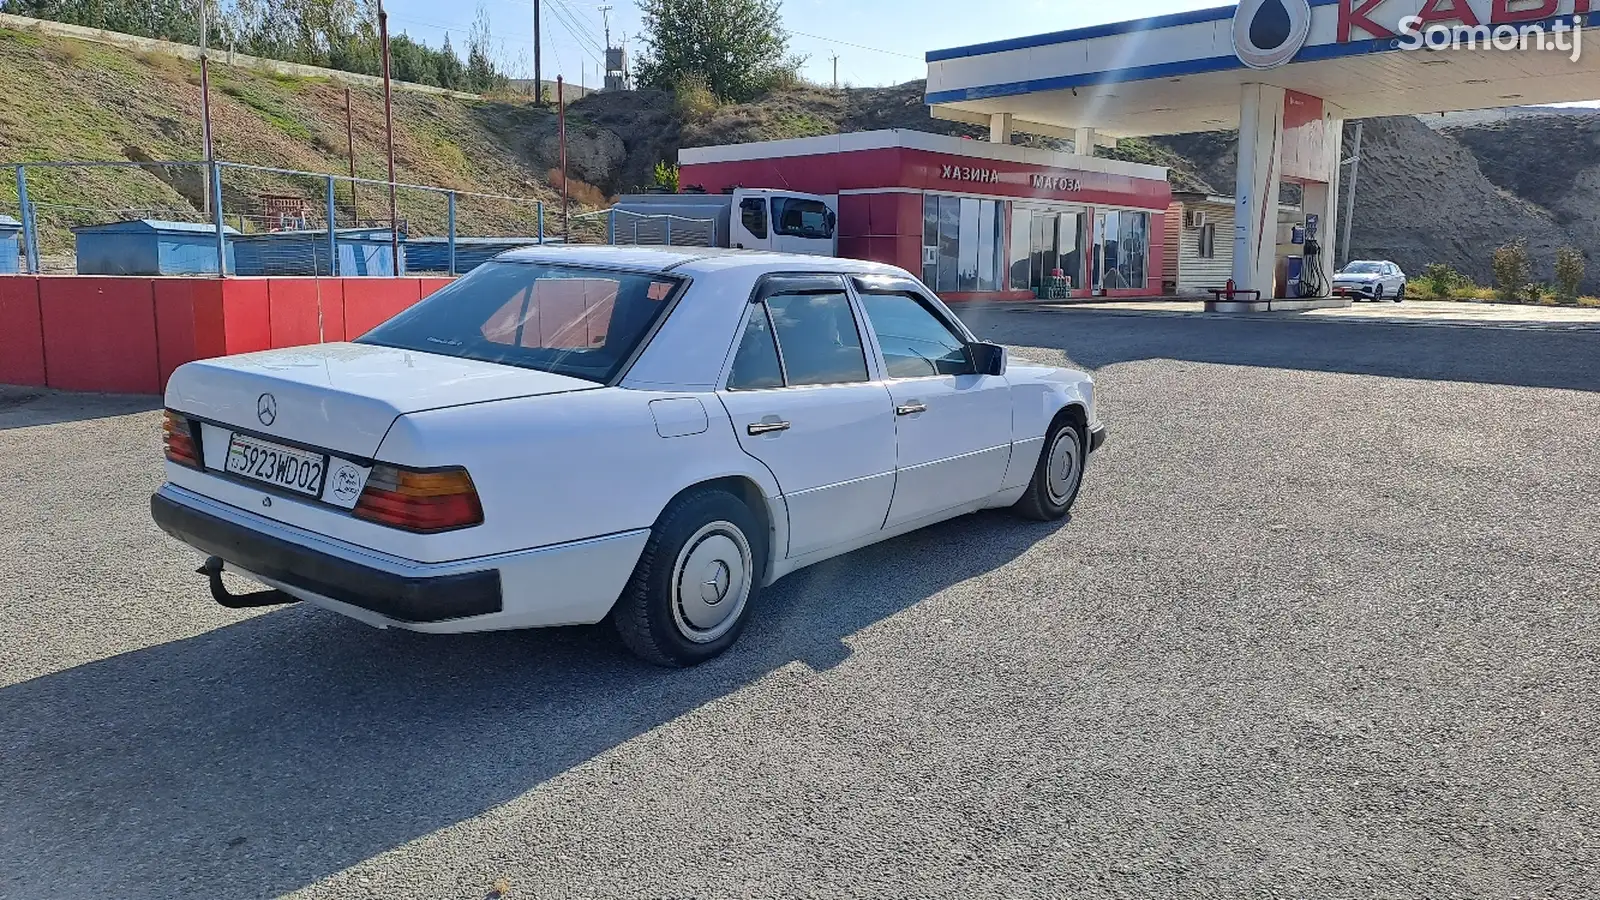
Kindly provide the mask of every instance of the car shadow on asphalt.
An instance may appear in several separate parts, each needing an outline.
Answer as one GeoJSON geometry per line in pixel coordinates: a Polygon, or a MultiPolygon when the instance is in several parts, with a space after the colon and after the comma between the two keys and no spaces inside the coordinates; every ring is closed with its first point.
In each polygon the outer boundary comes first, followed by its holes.
{"type": "Polygon", "coordinates": [[[1121,362],[1157,359],[1441,381],[1600,391],[1600,331],[1469,324],[1429,324],[1376,320],[1346,321],[1332,320],[1298,321],[1269,314],[1248,318],[1106,312],[1083,308],[1024,307],[1009,309],[992,305],[962,310],[962,318],[981,339],[1014,346],[1060,349],[1076,364],[1093,370],[1121,362]]]}
{"type": "Polygon", "coordinates": [[[1063,525],[1026,522],[1000,511],[962,517],[801,571],[765,590],[742,639],[724,656],[691,670],[652,668],[622,654],[606,626],[453,636],[378,631],[308,607],[280,608],[198,636],[123,654],[0,689],[0,848],[0,883],[34,895],[145,898],[273,895],[299,888],[419,837],[479,815],[596,756],[788,665],[829,668],[850,657],[849,637],[954,585],[1007,564],[1063,525]]]}
{"type": "Polygon", "coordinates": [[[19,428],[112,417],[161,409],[162,399],[156,396],[91,393],[75,393],[0,385],[0,431],[19,428]]]}

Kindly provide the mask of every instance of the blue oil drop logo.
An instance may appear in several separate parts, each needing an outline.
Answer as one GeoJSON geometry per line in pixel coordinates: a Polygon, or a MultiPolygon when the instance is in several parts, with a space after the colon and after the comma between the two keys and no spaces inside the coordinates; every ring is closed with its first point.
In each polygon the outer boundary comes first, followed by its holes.
{"type": "Polygon", "coordinates": [[[1305,43],[1309,30],[1312,11],[1309,0],[1242,0],[1234,13],[1233,34],[1236,54],[1247,67],[1262,69],[1275,67],[1290,61],[1305,43]]]}
{"type": "Polygon", "coordinates": [[[1291,32],[1291,23],[1288,11],[1281,0],[1265,0],[1250,20],[1249,33],[1251,44],[1263,51],[1276,50],[1288,42],[1291,32]]]}

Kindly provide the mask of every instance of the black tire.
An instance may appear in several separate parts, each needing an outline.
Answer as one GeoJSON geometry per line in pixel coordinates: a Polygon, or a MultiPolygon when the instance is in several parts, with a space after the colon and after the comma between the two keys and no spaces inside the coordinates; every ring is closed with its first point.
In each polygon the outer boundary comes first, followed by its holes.
{"type": "Polygon", "coordinates": [[[1020,516],[1040,521],[1058,520],[1068,513],[1080,490],[1087,456],[1086,431],[1075,421],[1066,417],[1055,420],[1047,434],[1032,478],[1026,490],[1013,508],[1020,516]],[[1063,452],[1071,452],[1074,463],[1074,472],[1063,487],[1060,479],[1052,480],[1052,463],[1056,458],[1057,444],[1067,440],[1071,445],[1061,447],[1063,452]]]}
{"type": "Polygon", "coordinates": [[[1394,298],[1394,303],[1401,303],[1405,298],[1407,287],[1407,283],[1403,281],[1400,286],[1394,298]]]}
{"type": "Polygon", "coordinates": [[[647,662],[666,667],[691,667],[719,655],[738,640],[760,588],[766,557],[767,534],[758,517],[737,496],[718,488],[700,488],[676,497],[658,518],[632,575],[609,616],[626,649],[647,662]],[[675,582],[693,582],[702,596],[675,589],[675,582]],[[711,626],[706,622],[720,611],[724,617],[711,626]],[[736,600],[735,606],[718,610],[721,603],[736,600]],[[699,581],[710,566],[711,580],[699,581]],[[725,588],[719,584],[725,574],[728,582],[725,588]],[[704,567],[697,557],[707,554],[704,567]],[[735,557],[748,557],[735,564],[735,557]]]}
{"type": "Polygon", "coordinates": [[[1384,295],[1383,286],[1380,284],[1375,287],[1373,296],[1372,298],[1373,302],[1382,302],[1384,295]]]}

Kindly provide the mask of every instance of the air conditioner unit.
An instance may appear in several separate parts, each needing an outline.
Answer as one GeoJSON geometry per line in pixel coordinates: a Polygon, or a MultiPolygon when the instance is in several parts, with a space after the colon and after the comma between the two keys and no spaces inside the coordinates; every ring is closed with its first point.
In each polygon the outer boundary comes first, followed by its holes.
{"type": "Polygon", "coordinates": [[[1206,215],[1204,211],[1196,209],[1186,209],[1184,215],[1184,224],[1186,228],[1195,229],[1203,227],[1206,223],[1206,215]]]}

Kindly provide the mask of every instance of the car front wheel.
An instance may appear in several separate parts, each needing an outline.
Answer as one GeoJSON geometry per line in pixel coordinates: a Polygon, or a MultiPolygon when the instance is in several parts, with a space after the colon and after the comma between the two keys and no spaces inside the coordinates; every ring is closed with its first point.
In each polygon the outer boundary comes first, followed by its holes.
{"type": "Polygon", "coordinates": [[[690,667],[719,655],[737,640],[760,584],[766,537],[756,516],[742,500],[724,490],[703,487],[676,498],[658,518],[629,582],[609,616],[624,645],[643,660],[666,667],[690,667]]]}
{"type": "Polygon", "coordinates": [[[1083,474],[1086,449],[1083,430],[1071,419],[1061,419],[1054,423],[1046,438],[1043,450],[1027,490],[1013,508],[1022,516],[1041,521],[1057,520],[1066,515],[1078,494],[1083,474]]]}

